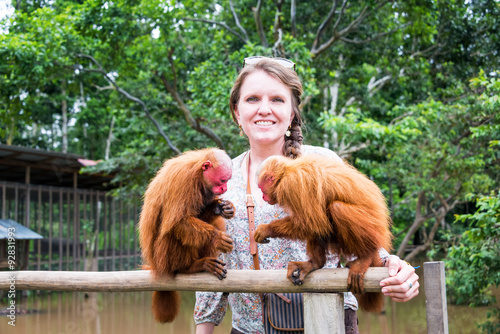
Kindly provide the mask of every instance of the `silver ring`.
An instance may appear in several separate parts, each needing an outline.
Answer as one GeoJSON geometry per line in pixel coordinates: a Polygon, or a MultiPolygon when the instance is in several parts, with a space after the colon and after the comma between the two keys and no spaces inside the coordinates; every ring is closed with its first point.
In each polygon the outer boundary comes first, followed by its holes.
{"type": "Polygon", "coordinates": [[[409,282],[407,280],[406,282],[409,286],[409,291],[411,289],[413,285],[409,282]]]}

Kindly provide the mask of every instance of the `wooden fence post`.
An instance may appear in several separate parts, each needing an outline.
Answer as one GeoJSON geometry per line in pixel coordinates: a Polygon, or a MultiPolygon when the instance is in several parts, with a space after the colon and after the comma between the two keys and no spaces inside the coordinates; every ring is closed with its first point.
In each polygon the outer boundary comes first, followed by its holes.
{"type": "Polygon", "coordinates": [[[426,303],[427,327],[427,334],[448,334],[448,321],[446,296],[445,273],[444,262],[441,261],[437,262],[424,262],[424,280],[426,303]]]}
{"type": "Polygon", "coordinates": [[[304,293],[304,327],[305,334],[345,334],[344,315],[344,293],[304,293]]]}

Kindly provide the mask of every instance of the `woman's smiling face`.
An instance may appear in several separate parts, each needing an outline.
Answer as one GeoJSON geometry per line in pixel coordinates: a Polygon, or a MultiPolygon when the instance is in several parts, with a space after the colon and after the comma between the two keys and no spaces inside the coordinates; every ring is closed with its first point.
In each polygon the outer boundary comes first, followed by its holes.
{"type": "Polygon", "coordinates": [[[261,70],[258,70],[248,75],[245,79],[241,87],[239,100],[235,108],[235,114],[238,121],[249,140],[250,144],[273,144],[280,141],[284,143],[284,136],[293,118],[292,105],[292,95],[290,89],[279,80],[261,70]]]}

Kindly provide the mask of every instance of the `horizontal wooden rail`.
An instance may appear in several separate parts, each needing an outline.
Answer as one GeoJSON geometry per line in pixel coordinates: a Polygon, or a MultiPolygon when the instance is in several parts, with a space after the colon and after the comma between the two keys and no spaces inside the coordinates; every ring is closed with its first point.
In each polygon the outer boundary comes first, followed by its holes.
{"type": "MultiPolygon", "coordinates": [[[[148,291],[163,290],[194,291],[239,292],[261,293],[272,292],[340,292],[347,291],[347,283],[348,269],[323,269],[315,271],[307,276],[302,286],[294,286],[286,277],[286,270],[229,270],[226,279],[220,280],[208,273],[186,274],[179,274],[172,278],[153,280],[149,271],[139,270],[133,271],[88,272],[72,271],[6,271],[0,272],[0,290],[40,290],[63,291],[114,292],[148,291]]],[[[372,292],[380,291],[379,281],[389,276],[387,268],[369,268],[364,278],[365,291],[372,292]]]]}

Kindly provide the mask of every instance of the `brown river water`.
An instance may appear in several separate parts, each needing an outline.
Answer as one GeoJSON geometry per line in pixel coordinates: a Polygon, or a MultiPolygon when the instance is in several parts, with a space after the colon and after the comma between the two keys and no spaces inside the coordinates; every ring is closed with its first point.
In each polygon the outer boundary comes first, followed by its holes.
{"type": "MultiPolygon", "coordinates": [[[[0,334],[14,333],[33,334],[133,334],[141,333],[152,334],[185,334],[196,333],[193,318],[193,312],[195,299],[194,292],[182,292],[182,310],[173,323],[162,325],[155,322],[151,313],[151,292],[105,293],[57,292],[45,293],[41,295],[32,294],[28,297],[16,301],[16,308],[20,311],[31,310],[26,314],[17,314],[13,323],[6,315],[0,315],[0,334]]],[[[418,296],[408,303],[395,303],[386,299],[386,310],[384,314],[369,314],[358,311],[359,325],[361,334],[427,334],[424,290],[422,285],[418,296]]],[[[487,307],[471,308],[464,306],[448,305],[448,315],[449,333],[458,334],[479,333],[476,324],[486,320],[487,307]]],[[[229,309],[223,323],[216,327],[215,334],[229,333],[231,328],[231,315],[229,309]]],[[[0,309],[7,307],[4,300],[0,304],[0,309]]],[[[422,278],[423,274],[419,268],[418,274],[422,278]]]]}
{"type": "MultiPolygon", "coordinates": [[[[150,334],[156,333],[169,334],[195,333],[195,326],[192,318],[194,303],[194,292],[182,292],[182,309],[180,314],[173,323],[164,325],[155,323],[150,312],[151,302],[151,292],[115,293],[94,293],[87,297],[82,293],[62,293],[54,292],[44,296],[33,296],[17,302],[16,307],[20,310],[36,310],[36,312],[27,314],[17,314],[15,320],[15,326],[10,325],[11,320],[6,315],[0,316],[0,333],[47,334],[131,334],[143,333],[150,334]]],[[[388,302],[386,311],[384,315],[377,315],[358,312],[360,330],[361,334],[366,334],[427,333],[426,323],[425,299],[422,293],[412,301],[403,304],[388,302]]],[[[448,305],[449,333],[479,333],[475,323],[486,320],[486,308],[477,308],[473,309],[463,306],[448,305]]],[[[229,333],[231,328],[229,311],[222,324],[216,328],[215,334],[229,333]]]]}

